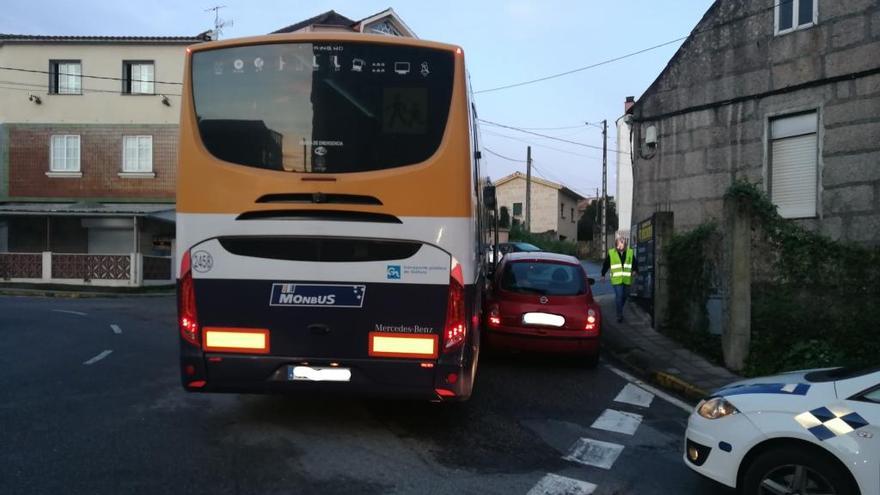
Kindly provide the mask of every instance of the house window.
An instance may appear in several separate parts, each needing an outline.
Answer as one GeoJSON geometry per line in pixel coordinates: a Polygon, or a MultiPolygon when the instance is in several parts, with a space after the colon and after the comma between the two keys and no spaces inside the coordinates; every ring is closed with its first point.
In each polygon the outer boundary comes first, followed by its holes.
{"type": "Polygon", "coordinates": [[[152,172],[152,136],[124,136],[123,141],[123,164],[122,171],[125,173],[148,173],[152,172]]]}
{"type": "Polygon", "coordinates": [[[816,112],[795,115],[773,119],[770,123],[770,165],[768,169],[771,201],[778,207],[779,214],[785,218],[807,218],[816,216],[818,203],[818,142],[817,138],[818,116],[816,112]]]}
{"type": "Polygon", "coordinates": [[[560,203],[560,218],[562,219],[566,218],[564,216],[564,204],[562,203],[560,203]]]}
{"type": "Polygon", "coordinates": [[[368,31],[373,33],[380,34],[390,35],[395,36],[403,36],[400,32],[391,22],[387,20],[383,20],[369,26],[368,31]]]}
{"type": "Polygon", "coordinates": [[[123,64],[123,93],[128,94],[154,94],[154,63],[151,61],[125,61],[123,64]]]}
{"type": "Polygon", "coordinates": [[[522,216],[522,204],[521,202],[519,203],[513,203],[513,215],[514,217],[518,217],[522,216]]]}
{"type": "Polygon", "coordinates": [[[817,6],[818,0],[780,0],[775,6],[776,34],[784,34],[799,29],[811,26],[817,23],[817,6]]]}
{"type": "Polygon", "coordinates": [[[50,73],[49,92],[52,94],[82,94],[81,79],[81,62],[69,60],[68,61],[54,60],[50,62],[50,73]]]}
{"type": "Polygon", "coordinates": [[[575,219],[574,208],[570,208],[570,214],[571,222],[574,223],[575,223],[575,219]]]}
{"type": "Polygon", "coordinates": [[[51,135],[50,156],[50,172],[80,172],[80,135],[51,135]]]}

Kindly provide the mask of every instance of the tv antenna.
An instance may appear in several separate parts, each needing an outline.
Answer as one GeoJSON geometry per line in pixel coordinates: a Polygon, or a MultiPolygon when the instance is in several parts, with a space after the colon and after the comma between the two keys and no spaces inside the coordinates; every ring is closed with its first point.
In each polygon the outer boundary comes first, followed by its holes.
{"type": "Polygon", "coordinates": [[[219,13],[220,9],[227,7],[224,5],[217,5],[205,10],[205,12],[214,12],[214,34],[213,39],[219,39],[224,27],[229,27],[233,26],[233,20],[227,20],[220,18],[219,13]]]}

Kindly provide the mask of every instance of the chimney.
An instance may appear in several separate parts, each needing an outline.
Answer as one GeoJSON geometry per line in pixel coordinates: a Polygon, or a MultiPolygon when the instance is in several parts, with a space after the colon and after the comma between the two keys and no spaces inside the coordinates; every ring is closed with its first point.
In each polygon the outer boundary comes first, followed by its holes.
{"type": "Polygon", "coordinates": [[[630,110],[634,104],[635,103],[634,96],[627,96],[625,100],[625,111],[624,113],[626,114],[630,112],[630,110]]]}

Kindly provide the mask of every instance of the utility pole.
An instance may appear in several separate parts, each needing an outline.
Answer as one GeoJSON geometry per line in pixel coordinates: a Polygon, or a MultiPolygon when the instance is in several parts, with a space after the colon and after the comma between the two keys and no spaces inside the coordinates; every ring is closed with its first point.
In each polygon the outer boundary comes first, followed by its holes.
{"type": "Polygon", "coordinates": [[[525,222],[526,232],[531,233],[530,221],[531,219],[530,213],[531,197],[531,167],[532,163],[531,152],[531,148],[529,145],[527,148],[527,158],[526,191],[526,203],[525,222]]]}
{"type": "Polygon", "coordinates": [[[607,215],[607,119],[602,122],[603,145],[602,190],[601,218],[603,245],[603,250],[608,249],[607,215]]]}
{"type": "Polygon", "coordinates": [[[233,20],[224,20],[219,17],[219,10],[227,7],[224,5],[217,5],[213,7],[205,10],[205,12],[214,12],[214,27],[213,40],[218,40],[222,31],[224,27],[233,25],[233,20]]]}

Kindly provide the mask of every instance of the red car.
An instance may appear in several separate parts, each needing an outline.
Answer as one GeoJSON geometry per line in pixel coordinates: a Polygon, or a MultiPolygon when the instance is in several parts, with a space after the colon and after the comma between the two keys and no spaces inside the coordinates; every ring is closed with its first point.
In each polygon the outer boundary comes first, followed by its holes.
{"type": "Polygon", "coordinates": [[[594,301],[590,287],[594,280],[588,278],[580,262],[571,256],[542,252],[518,252],[505,255],[498,266],[486,299],[487,331],[483,334],[492,348],[509,349],[570,354],[586,356],[588,366],[597,365],[600,350],[601,312],[599,305],[594,301]]]}

